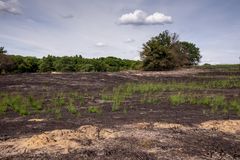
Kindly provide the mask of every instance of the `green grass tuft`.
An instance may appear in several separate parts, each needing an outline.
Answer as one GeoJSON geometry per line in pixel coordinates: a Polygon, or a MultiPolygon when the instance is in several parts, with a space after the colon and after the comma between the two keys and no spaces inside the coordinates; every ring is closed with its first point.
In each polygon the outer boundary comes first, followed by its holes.
{"type": "Polygon", "coordinates": [[[97,106],[90,106],[88,109],[89,114],[90,113],[94,113],[101,114],[102,112],[101,108],[97,106]]]}

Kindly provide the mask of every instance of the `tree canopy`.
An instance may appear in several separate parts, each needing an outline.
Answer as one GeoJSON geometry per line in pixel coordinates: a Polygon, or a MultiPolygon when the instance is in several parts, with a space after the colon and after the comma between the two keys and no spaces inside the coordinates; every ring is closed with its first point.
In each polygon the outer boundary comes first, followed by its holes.
{"type": "Polygon", "coordinates": [[[153,37],[143,45],[143,49],[140,53],[141,58],[143,62],[143,69],[146,70],[156,71],[159,70],[170,70],[179,67],[185,66],[194,65],[198,64],[201,58],[199,47],[198,49],[195,44],[188,42],[183,42],[179,41],[178,37],[180,37],[175,33],[170,33],[170,32],[166,30],[161,33],[157,36],[153,37]]]}
{"type": "Polygon", "coordinates": [[[0,74],[8,72],[9,73],[14,73],[37,72],[50,72],[54,71],[61,72],[115,72],[125,70],[139,70],[141,66],[141,62],[139,61],[130,60],[122,59],[114,57],[108,57],[94,58],[92,59],[88,58],[84,58],[80,55],[59,57],[50,55],[42,58],[30,57],[28,56],[26,57],[18,55],[6,55],[7,51],[2,47],[0,49],[0,74]]]}
{"type": "Polygon", "coordinates": [[[83,58],[81,55],[60,57],[51,55],[41,58],[26,56],[26,57],[18,55],[8,55],[4,47],[0,47],[0,74],[8,72],[11,73],[38,72],[50,72],[54,71],[61,72],[115,72],[125,70],[140,70],[140,69],[153,71],[164,70],[170,70],[179,67],[195,65],[199,63],[201,58],[200,51],[194,43],[183,41],[184,42],[179,41],[178,37],[180,37],[175,33],[171,33],[168,31],[164,31],[157,36],[153,37],[143,45],[143,49],[140,53],[141,61],[137,61],[117,58],[115,57],[110,57],[92,58],[94,59],[87,58],[83,58]]]}
{"type": "Polygon", "coordinates": [[[11,58],[7,55],[6,56],[7,51],[3,48],[5,47],[0,47],[0,74],[8,72],[10,72],[14,66],[14,64],[11,58]]]}

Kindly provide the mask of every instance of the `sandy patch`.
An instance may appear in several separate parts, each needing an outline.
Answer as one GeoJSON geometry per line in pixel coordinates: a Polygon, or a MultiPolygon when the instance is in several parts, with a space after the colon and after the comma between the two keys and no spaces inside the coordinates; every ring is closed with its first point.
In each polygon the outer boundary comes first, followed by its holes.
{"type": "Polygon", "coordinates": [[[239,134],[240,136],[240,120],[227,120],[217,121],[213,120],[215,121],[208,121],[200,124],[199,127],[199,128],[204,129],[212,129],[227,133],[234,134],[239,134]]]}
{"type": "Polygon", "coordinates": [[[51,72],[51,74],[59,75],[63,74],[63,72],[51,72]]]}
{"type": "Polygon", "coordinates": [[[131,73],[129,74],[142,77],[145,76],[149,77],[166,76],[178,76],[180,77],[188,75],[192,75],[205,72],[207,71],[205,70],[193,68],[185,69],[187,68],[183,69],[182,69],[170,71],[130,71],[132,72],[128,71],[125,73],[131,73]]]}
{"type": "Polygon", "coordinates": [[[47,120],[45,119],[30,119],[27,121],[32,122],[42,122],[47,120]]]}
{"type": "Polygon", "coordinates": [[[104,140],[114,138],[117,136],[117,133],[110,129],[101,129],[95,126],[87,125],[81,127],[76,130],[68,130],[68,129],[49,131],[51,132],[45,132],[41,134],[32,136],[33,137],[28,138],[24,138],[14,139],[10,141],[4,142],[0,144],[0,148],[2,148],[3,149],[5,153],[11,153],[12,155],[17,154],[34,151],[41,153],[43,152],[46,153],[60,153],[65,154],[69,153],[70,150],[74,150],[79,149],[83,147],[99,144],[101,140],[104,140]],[[12,147],[7,147],[7,146],[11,146],[12,147]]]}
{"type": "Polygon", "coordinates": [[[157,122],[153,124],[154,127],[152,128],[159,129],[167,129],[176,128],[184,130],[189,128],[191,127],[187,127],[180,124],[170,123],[163,123],[157,122]]]}
{"type": "Polygon", "coordinates": [[[136,123],[123,125],[122,127],[128,129],[147,129],[151,127],[152,125],[150,123],[144,122],[142,123],[136,123]]]}
{"type": "Polygon", "coordinates": [[[144,122],[142,123],[137,123],[124,125],[123,128],[132,129],[150,129],[148,128],[155,129],[169,129],[173,128],[186,129],[191,128],[180,124],[170,123],[165,123],[161,122],[151,123],[144,122]]]}

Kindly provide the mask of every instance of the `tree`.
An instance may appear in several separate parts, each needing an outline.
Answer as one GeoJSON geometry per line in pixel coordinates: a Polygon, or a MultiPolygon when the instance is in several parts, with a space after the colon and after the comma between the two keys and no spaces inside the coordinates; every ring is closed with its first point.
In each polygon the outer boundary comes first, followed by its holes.
{"type": "Polygon", "coordinates": [[[200,61],[202,57],[200,54],[200,49],[198,47],[197,48],[195,44],[189,42],[183,41],[185,42],[180,42],[183,49],[187,55],[189,59],[190,65],[197,65],[200,61]]]}
{"type": "Polygon", "coordinates": [[[7,72],[11,72],[12,71],[14,67],[14,63],[9,55],[5,54],[8,52],[5,50],[4,51],[4,47],[0,47],[0,74],[3,74],[7,72]]]}
{"type": "Polygon", "coordinates": [[[4,50],[4,47],[0,47],[0,54],[6,54],[7,52],[8,51],[4,50]]]}
{"type": "Polygon", "coordinates": [[[144,44],[143,45],[143,50],[144,51],[140,52],[141,59],[143,60],[143,69],[146,70],[153,70],[151,71],[164,70],[172,69],[174,68],[176,63],[175,62],[177,58],[174,54],[174,49],[178,41],[178,36],[176,33],[170,34],[169,31],[165,31],[156,36],[157,37],[152,37],[149,41],[144,44]]]}
{"type": "Polygon", "coordinates": [[[47,57],[43,57],[41,61],[40,62],[39,69],[42,73],[43,72],[55,71],[54,64],[54,62],[56,58],[54,56],[48,55],[47,57]]]}
{"type": "Polygon", "coordinates": [[[53,63],[54,67],[56,71],[65,72],[71,72],[75,71],[76,65],[75,57],[69,57],[66,56],[62,57],[57,57],[55,61],[53,63]]]}
{"type": "Polygon", "coordinates": [[[178,39],[178,35],[175,33],[170,33],[170,32],[166,30],[161,33],[157,36],[153,37],[147,42],[143,45],[143,49],[140,53],[141,58],[143,62],[143,69],[146,70],[156,71],[161,70],[168,70],[188,65],[192,65],[194,63],[192,62],[197,63],[198,57],[199,59],[202,57],[199,57],[200,53],[198,48],[196,48],[194,44],[190,43],[180,42],[178,39]]]}

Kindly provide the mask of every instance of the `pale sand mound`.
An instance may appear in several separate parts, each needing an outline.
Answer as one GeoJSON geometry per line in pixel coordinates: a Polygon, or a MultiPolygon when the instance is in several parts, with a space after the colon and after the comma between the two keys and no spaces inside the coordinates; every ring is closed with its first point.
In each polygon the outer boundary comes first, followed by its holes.
{"type": "Polygon", "coordinates": [[[188,128],[180,124],[170,123],[163,123],[157,122],[153,124],[154,126],[154,128],[161,129],[169,129],[174,128],[184,129],[188,128]]]}
{"type": "Polygon", "coordinates": [[[86,125],[74,130],[65,129],[52,131],[33,136],[29,138],[25,138],[11,139],[4,142],[0,143],[0,157],[5,156],[21,154],[26,152],[37,153],[46,153],[50,154],[57,153],[66,154],[72,151],[82,149],[102,149],[106,146],[117,144],[118,146],[118,139],[124,138],[129,139],[127,138],[135,139],[139,147],[143,148],[146,152],[153,153],[158,152],[159,148],[155,147],[154,149],[154,143],[157,141],[163,144],[172,144],[178,145],[182,143],[172,139],[172,136],[165,136],[165,129],[177,129],[185,131],[190,131],[193,129],[199,129],[200,132],[203,129],[218,131],[235,134],[240,134],[240,120],[229,120],[227,121],[211,121],[205,122],[199,125],[193,126],[185,126],[180,124],[159,122],[151,123],[143,122],[145,123],[136,123],[116,126],[117,128],[113,130],[109,129],[102,129],[95,126],[90,125],[86,125]]]}
{"type": "Polygon", "coordinates": [[[80,149],[80,148],[88,146],[97,144],[99,141],[107,139],[114,138],[117,136],[117,133],[110,129],[101,129],[95,126],[87,125],[85,125],[76,130],[69,130],[65,129],[61,130],[56,130],[49,132],[45,132],[39,135],[35,135],[29,138],[25,138],[17,139],[10,141],[2,143],[0,146],[13,146],[9,151],[4,151],[8,153],[16,154],[33,151],[33,150],[41,152],[52,153],[60,152],[61,153],[68,153],[70,149],[71,150],[80,149]]]}
{"type": "MultiPolygon", "coordinates": [[[[73,140],[87,140],[85,139],[92,140],[93,140],[113,138],[117,135],[112,130],[108,129],[99,129],[98,127],[89,125],[85,125],[76,130],[55,130],[50,132],[46,132],[42,134],[31,137],[21,144],[22,147],[25,147],[29,149],[36,149],[46,147],[51,147],[52,145],[56,146],[60,145],[70,145],[70,147],[72,143],[74,148],[76,144],[77,143],[73,140]]],[[[77,145],[79,146],[78,142],[77,145]]]]}
{"type": "Polygon", "coordinates": [[[136,129],[147,129],[151,128],[156,129],[168,129],[175,128],[184,129],[188,129],[189,127],[184,126],[180,124],[170,123],[157,122],[152,124],[150,123],[145,122],[141,123],[129,124],[123,126],[123,128],[126,128],[131,129],[129,128],[136,129]]]}
{"type": "Polygon", "coordinates": [[[30,119],[27,121],[32,122],[43,122],[47,120],[45,119],[30,119]]]}
{"type": "Polygon", "coordinates": [[[213,120],[215,121],[208,121],[200,124],[199,127],[199,128],[206,129],[215,129],[222,132],[234,134],[240,134],[240,120],[225,120],[219,121],[213,120]]]}
{"type": "Polygon", "coordinates": [[[146,122],[142,122],[144,123],[139,123],[129,124],[123,125],[123,128],[126,128],[131,129],[129,128],[134,129],[146,129],[151,127],[151,124],[146,122]]]}

